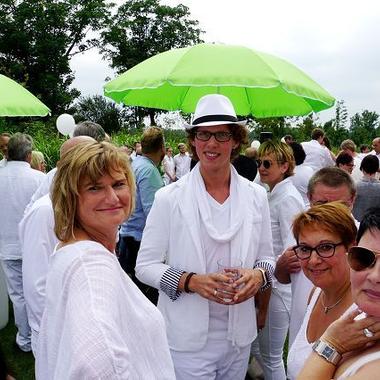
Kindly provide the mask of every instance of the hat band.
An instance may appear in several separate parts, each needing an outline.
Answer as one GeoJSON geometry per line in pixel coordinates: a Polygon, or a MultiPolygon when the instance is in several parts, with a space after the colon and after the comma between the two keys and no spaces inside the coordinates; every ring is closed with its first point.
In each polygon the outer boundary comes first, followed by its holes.
{"type": "Polygon", "coordinates": [[[222,121],[231,122],[238,122],[238,120],[236,117],[229,115],[207,115],[198,118],[193,121],[192,125],[197,125],[201,123],[208,122],[214,122],[212,121],[218,122],[222,121]]]}

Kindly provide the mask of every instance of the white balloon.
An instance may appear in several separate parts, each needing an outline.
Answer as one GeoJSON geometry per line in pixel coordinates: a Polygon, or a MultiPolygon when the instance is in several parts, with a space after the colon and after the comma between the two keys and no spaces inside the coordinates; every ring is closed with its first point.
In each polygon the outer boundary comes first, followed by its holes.
{"type": "Polygon", "coordinates": [[[260,147],[260,142],[257,140],[253,140],[251,144],[251,147],[257,149],[260,147]]]}
{"type": "Polygon", "coordinates": [[[69,135],[73,133],[76,126],[75,121],[72,115],[68,114],[62,114],[57,118],[56,122],[56,126],[59,132],[64,135],[69,135]]]}

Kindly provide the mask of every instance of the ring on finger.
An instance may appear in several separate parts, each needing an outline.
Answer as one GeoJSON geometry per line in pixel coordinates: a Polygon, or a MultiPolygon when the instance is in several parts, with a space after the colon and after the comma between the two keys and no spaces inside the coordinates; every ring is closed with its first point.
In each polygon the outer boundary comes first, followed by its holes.
{"type": "Polygon", "coordinates": [[[217,289],[214,289],[214,292],[213,294],[216,298],[217,294],[217,289]]]}
{"type": "Polygon", "coordinates": [[[370,338],[374,336],[374,333],[370,330],[368,328],[364,328],[363,331],[364,335],[368,338],[370,338]]]}

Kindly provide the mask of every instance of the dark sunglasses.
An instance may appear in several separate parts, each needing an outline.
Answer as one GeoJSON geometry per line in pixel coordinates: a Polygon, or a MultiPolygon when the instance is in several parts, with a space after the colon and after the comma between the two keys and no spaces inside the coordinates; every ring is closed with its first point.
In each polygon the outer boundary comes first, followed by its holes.
{"type": "Polygon", "coordinates": [[[262,164],[265,169],[269,169],[272,165],[273,163],[269,160],[264,160],[258,159],[257,161],[256,159],[257,165],[257,167],[260,168],[262,164]]]}
{"type": "Polygon", "coordinates": [[[212,133],[213,132],[203,131],[196,131],[195,136],[198,140],[202,141],[206,141],[210,140],[211,136],[214,136],[215,140],[219,142],[226,142],[230,140],[232,136],[232,133],[223,131],[212,133]]]}
{"type": "Polygon", "coordinates": [[[354,246],[349,249],[347,255],[349,266],[355,271],[360,271],[371,268],[375,265],[377,256],[379,256],[380,252],[370,250],[366,248],[358,246],[354,246]]]}

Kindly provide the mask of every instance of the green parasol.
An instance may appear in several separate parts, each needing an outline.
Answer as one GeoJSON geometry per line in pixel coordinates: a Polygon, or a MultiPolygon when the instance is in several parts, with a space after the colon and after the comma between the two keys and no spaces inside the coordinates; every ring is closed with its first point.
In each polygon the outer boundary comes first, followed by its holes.
{"type": "Polygon", "coordinates": [[[130,69],[104,86],[104,95],[111,98],[117,102],[132,106],[139,106],[169,110],[181,110],[187,113],[194,112],[198,99],[207,94],[214,93],[222,94],[230,98],[238,115],[252,115],[259,118],[286,116],[300,116],[330,108],[334,105],[335,99],[324,89],[303,72],[283,59],[245,47],[216,44],[201,44],[183,48],[175,49],[153,56],[130,69]]]}
{"type": "Polygon", "coordinates": [[[36,97],[23,87],[11,79],[5,76],[0,74],[0,116],[12,117],[21,116],[45,116],[50,113],[50,109],[46,106],[36,97]]]}

